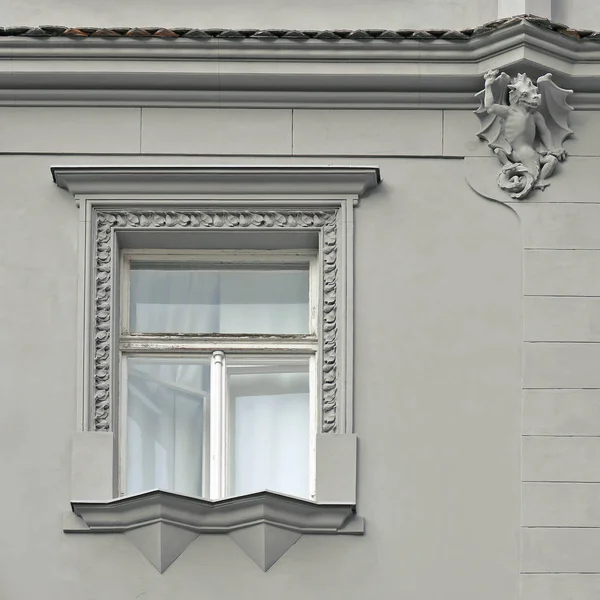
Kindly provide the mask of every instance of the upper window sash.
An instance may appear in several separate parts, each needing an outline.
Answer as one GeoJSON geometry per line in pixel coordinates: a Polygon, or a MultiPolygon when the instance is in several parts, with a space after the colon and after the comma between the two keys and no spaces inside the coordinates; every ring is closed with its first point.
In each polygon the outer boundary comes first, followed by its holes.
{"type": "MultiPolygon", "coordinates": [[[[221,250],[217,251],[139,250],[122,250],[121,259],[121,285],[120,324],[121,336],[150,336],[163,338],[166,336],[183,333],[188,337],[206,338],[211,336],[248,337],[249,335],[275,337],[304,336],[318,337],[320,331],[319,312],[320,284],[321,275],[317,252],[309,250],[279,251],[241,251],[221,250]],[[306,267],[308,277],[308,302],[307,327],[298,326],[296,333],[293,326],[287,331],[262,331],[248,327],[248,331],[238,331],[222,333],[218,331],[194,332],[166,331],[140,332],[131,331],[132,325],[130,320],[132,296],[131,280],[132,266],[141,265],[178,266],[185,270],[186,263],[191,268],[197,267],[201,270],[235,270],[238,266],[241,271],[251,273],[253,268],[263,272],[271,270],[284,272],[288,269],[293,270],[306,267]]],[[[282,329],[281,325],[275,329],[282,329]]]]}

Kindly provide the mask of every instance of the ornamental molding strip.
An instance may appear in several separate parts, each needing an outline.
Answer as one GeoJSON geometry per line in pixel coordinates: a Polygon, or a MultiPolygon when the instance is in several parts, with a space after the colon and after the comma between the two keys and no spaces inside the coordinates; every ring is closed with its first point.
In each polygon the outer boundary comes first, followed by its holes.
{"type": "Polygon", "coordinates": [[[493,64],[502,69],[528,71],[533,78],[552,70],[559,85],[574,89],[578,108],[600,107],[600,34],[573,30],[544,19],[522,15],[463,32],[406,31],[312,32],[311,36],[296,32],[237,32],[220,31],[195,35],[190,30],[166,36],[153,29],[148,36],[103,30],[81,30],[81,35],[58,28],[55,35],[48,28],[23,29],[22,34],[0,36],[0,57],[11,61],[11,70],[0,74],[0,105],[11,106],[139,106],[362,108],[470,108],[481,77],[493,64]],[[104,66],[101,75],[94,66],[100,59],[104,66]],[[215,62],[227,65],[216,73],[215,62]]]}
{"type": "Polygon", "coordinates": [[[68,166],[51,168],[55,184],[73,194],[83,207],[88,226],[82,247],[86,248],[85,269],[81,276],[84,283],[82,304],[88,307],[79,389],[82,395],[82,428],[94,431],[112,431],[114,423],[116,312],[115,281],[118,232],[170,230],[175,231],[205,230],[220,231],[268,230],[313,231],[319,234],[322,278],[322,304],[320,433],[344,433],[352,431],[352,376],[351,372],[352,334],[347,309],[351,292],[347,259],[349,249],[353,204],[379,184],[381,179],[378,167],[320,166],[213,167],[84,167],[68,166]]]}
{"type": "Polygon", "coordinates": [[[95,229],[94,279],[95,283],[93,325],[94,352],[93,375],[93,428],[98,431],[108,431],[112,429],[113,394],[114,332],[114,304],[113,291],[115,287],[115,247],[114,232],[135,229],[155,230],[163,228],[179,230],[202,229],[311,229],[322,230],[322,266],[323,280],[322,317],[323,321],[322,348],[322,385],[321,430],[324,434],[337,430],[338,363],[337,344],[339,327],[337,315],[338,295],[338,257],[337,211],[286,210],[274,211],[241,211],[214,209],[201,211],[143,211],[111,212],[97,211],[95,229]]]}
{"type": "Polygon", "coordinates": [[[63,528],[66,533],[123,533],[148,559],[162,574],[200,534],[226,533],[262,570],[267,571],[303,534],[339,534],[360,535],[364,534],[364,520],[356,515],[355,506],[350,504],[322,504],[268,491],[214,501],[158,490],[101,502],[75,501],[71,503],[72,511],[79,518],[63,528]]]}

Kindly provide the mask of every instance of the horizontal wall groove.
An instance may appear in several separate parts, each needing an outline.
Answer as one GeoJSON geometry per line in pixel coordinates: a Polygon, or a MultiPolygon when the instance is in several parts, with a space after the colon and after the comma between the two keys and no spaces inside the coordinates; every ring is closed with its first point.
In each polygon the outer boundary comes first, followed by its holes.
{"type": "Polygon", "coordinates": [[[521,434],[523,438],[527,437],[528,438],[540,438],[538,437],[547,438],[600,438],[600,435],[584,434],[521,434]]]}
{"type": "Polygon", "coordinates": [[[580,250],[589,251],[596,251],[600,250],[600,247],[587,247],[583,248],[563,247],[554,247],[550,248],[533,246],[525,246],[523,250],[546,251],[582,251],[580,250]]]}
{"type": "Polygon", "coordinates": [[[559,387],[551,386],[549,387],[523,387],[522,390],[596,390],[600,389],[600,388],[596,386],[588,387],[559,387]]]}
{"type": "Polygon", "coordinates": [[[600,571],[520,571],[520,575],[596,575],[600,574],[600,571]]]}
{"type": "Polygon", "coordinates": [[[593,345],[596,344],[600,344],[600,341],[580,340],[523,340],[522,344],[584,344],[593,345]]]}
{"type": "Polygon", "coordinates": [[[596,485],[600,484],[600,481],[595,481],[573,480],[544,480],[538,479],[534,480],[526,479],[522,479],[521,483],[536,484],[570,484],[585,485],[587,484],[592,485],[596,485]]]}
{"type": "Polygon", "coordinates": [[[580,530],[591,530],[600,529],[600,526],[576,526],[568,525],[564,526],[552,525],[539,525],[535,526],[527,525],[521,525],[521,529],[557,529],[580,530]]]}
{"type": "Polygon", "coordinates": [[[542,486],[562,486],[566,487],[573,486],[600,486],[600,482],[586,481],[555,481],[557,480],[549,481],[541,481],[538,480],[534,481],[521,481],[524,483],[542,486]]]}

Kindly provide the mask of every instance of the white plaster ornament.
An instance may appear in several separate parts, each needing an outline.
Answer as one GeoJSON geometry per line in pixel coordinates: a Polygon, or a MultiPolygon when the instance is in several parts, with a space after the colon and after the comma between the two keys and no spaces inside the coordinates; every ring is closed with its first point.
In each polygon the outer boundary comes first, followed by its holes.
{"type": "Polygon", "coordinates": [[[511,198],[522,200],[534,189],[543,190],[551,184],[547,181],[553,174],[559,162],[566,160],[567,155],[563,145],[565,139],[573,133],[568,124],[568,115],[573,109],[566,101],[572,90],[560,89],[552,80],[552,74],[547,74],[537,79],[537,87],[526,74],[519,74],[512,79],[507,73],[490,70],[484,75],[485,87],[476,96],[480,101],[480,106],[475,112],[481,123],[478,137],[487,141],[502,165],[497,181],[500,188],[510,194],[511,198]]]}

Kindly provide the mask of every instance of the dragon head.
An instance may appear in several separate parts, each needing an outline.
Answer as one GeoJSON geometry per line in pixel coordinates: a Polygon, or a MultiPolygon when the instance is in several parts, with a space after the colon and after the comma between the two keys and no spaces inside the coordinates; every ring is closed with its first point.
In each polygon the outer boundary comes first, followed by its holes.
{"type": "Polygon", "coordinates": [[[529,111],[535,111],[540,105],[542,99],[538,89],[527,75],[523,74],[518,74],[511,82],[508,86],[509,92],[509,101],[511,106],[521,106],[525,108],[529,111]]]}

